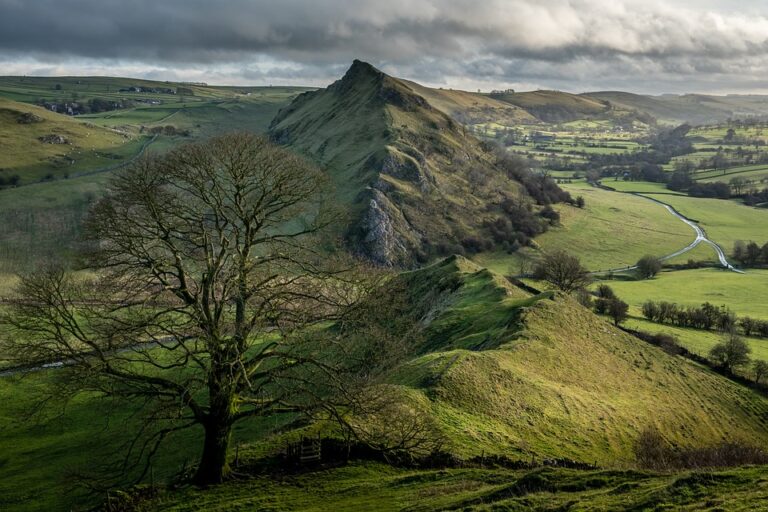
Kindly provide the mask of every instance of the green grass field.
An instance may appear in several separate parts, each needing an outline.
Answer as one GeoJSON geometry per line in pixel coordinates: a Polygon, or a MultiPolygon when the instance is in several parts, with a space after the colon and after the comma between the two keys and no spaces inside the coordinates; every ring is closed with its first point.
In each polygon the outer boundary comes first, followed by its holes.
{"type": "Polygon", "coordinates": [[[731,253],[735,240],[752,240],[761,244],[768,240],[768,233],[765,228],[768,223],[768,209],[763,209],[746,206],[736,201],[686,197],[688,196],[659,195],[647,194],[652,197],[671,205],[686,217],[697,221],[706,232],[708,237],[720,245],[726,253],[731,253]]]}
{"type": "MultiPolygon", "coordinates": [[[[587,206],[583,209],[564,205],[559,207],[562,226],[553,228],[535,239],[535,244],[545,251],[563,249],[579,257],[590,270],[604,270],[632,265],[645,254],[663,255],[672,253],[686,246],[696,238],[692,229],[673,216],[663,207],[644,198],[594,188],[584,183],[561,185],[574,196],[583,195],[587,206]]],[[[512,255],[503,253],[481,254],[476,257],[477,262],[497,272],[518,274],[521,261],[535,259],[539,251],[526,248],[512,255]]]]}
{"type": "Polygon", "coordinates": [[[761,467],[724,471],[664,474],[630,471],[580,471],[549,469],[529,471],[513,471],[498,469],[409,470],[391,468],[380,464],[359,463],[346,467],[287,476],[277,480],[261,477],[204,491],[189,488],[162,496],[149,506],[150,510],[177,512],[200,510],[219,512],[234,510],[269,510],[319,512],[396,511],[426,512],[447,510],[484,511],[543,511],[566,510],[593,511],[639,510],[667,510],[690,511],[714,510],[742,511],[764,510],[768,502],[768,470],[761,467]]]}
{"type": "MultiPolygon", "coordinates": [[[[706,358],[710,350],[718,343],[722,342],[726,336],[722,333],[660,324],[649,321],[641,317],[633,316],[626,321],[625,326],[629,328],[652,333],[663,333],[675,336],[680,344],[692,352],[706,358]]],[[[768,361],[768,339],[751,337],[743,337],[751,349],[750,357],[754,360],[761,360],[768,361]]],[[[751,368],[746,367],[742,372],[746,377],[753,378],[751,368]]]]}
{"type": "MultiPolygon", "coordinates": [[[[532,297],[493,274],[461,258],[452,258],[428,268],[402,275],[415,307],[429,309],[430,320],[423,325],[425,340],[416,353],[391,373],[389,382],[411,398],[423,413],[433,417],[445,437],[444,449],[461,458],[493,453],[524,460],[561,457],[597,463],[604,468],[621,470],[633,465],[632,442],[647,425],[656,425],[669,441],[681,446],[696,446],[735,437],[754,444],[767,441],[762,420],[768,412],[768,400],[685,359],[674,357],[617,330],[567,298],[550,294],[532,297]]],[[[0,378],[0,509],[58,511],[94,503],[80,494],[71,494],[73,473],[97,469],[103,460],[115,461],[120,447],[135,428],[131,407],[122,406],[108,414],[108,401],[82,393],[61,415],[39,423],[24,422],[22,412],[30,409],[35,397],[55,390],[62,369],[28,375],[24,380],[0,378]]],[[[257,509],[282,504],[282,510],[303,510],[313,498],[304,491],[293,495],[276,480],[261,482],[255,496],[250,486],[260,480],[218,487],[208,492],[190,489],[164,497],[156,510],[206,510],[257,509]]],[[[375,491],[361,480],[337,487],[332,473],[326,473],[323,507],[333,504],[335,492],[351,507],[406,505],[418,495],[439,508],[445,487],[453,482],[460,492],[482,490],[477,484],[461,484],[467,473],[440,471],[414,495],[375,491]]],[[[609,473],[562,472],[550,475],[553,487],[528,504],[560,503],[561,499],[595,499],[596,504],[628,503],[629,495],[609,492],[624,482],[640,485],[644,479],[630,472],[625,480],[590,485],[578,491],[577,480],[607,478],[609,473]],[[595,495],[578,493],[599,489],[605,491],[595,495]]],[[[279,438],[264,437],[284,426],[278,421],[267,419],[246,424],[235,434],[244,461],[282,449],[279,438]]],[[[195,457],[199,431],[192,431],[176,438],[153,466],[155,481],[161,483],[195,457]]],[[[417,482],[419,474],[377,465],[365,480],[381,485],[392,475],[402,474],[417,482]]],[[[503,472],[507,475],[490,486],[514,482],[519,472],[503,472]]],[[[658,476],[662,490],[675,476],[658,476]]],[[[645,490],[630,499],[648,499],[645,490]]],[[[678,499],[663,493],[661,500],[678,499]]]]}
{"type": "Polygon", "coordinates": [[[641,304],[647,300],[675,302],[682,305],[696,306],[708,301],[716,306],[725,305],[739,315],[768,320],[768,270],[749,270],[745,275],[718,269],[709,268],[668,272],[663,272],[653,279],[638,281],[610,281],[606,282],[616,291],[617,295],[631,306],[633,312],[639,316],[641,304]]]}

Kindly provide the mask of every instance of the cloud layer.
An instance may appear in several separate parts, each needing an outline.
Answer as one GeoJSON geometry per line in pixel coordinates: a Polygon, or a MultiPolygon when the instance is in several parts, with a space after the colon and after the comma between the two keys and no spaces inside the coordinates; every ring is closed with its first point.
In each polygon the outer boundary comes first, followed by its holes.
{"type": "Polygon", "coordinates": [[[436,85],[476,87],[507,86],[555,87],[572,90],[619,88],[644,92],[721,91],[768,91],[768,9],[759,2],[741,1],[737,12],[726,1],[548,0],[309,0],[131,0],[0,0],[0,64],[5,70],[57,74],[88,70],[113,74],[121,70],[160,78],[207,79],[212,82],[322,84],[336,77],[353,58],[367,59],[390,72],[436,85]]]}

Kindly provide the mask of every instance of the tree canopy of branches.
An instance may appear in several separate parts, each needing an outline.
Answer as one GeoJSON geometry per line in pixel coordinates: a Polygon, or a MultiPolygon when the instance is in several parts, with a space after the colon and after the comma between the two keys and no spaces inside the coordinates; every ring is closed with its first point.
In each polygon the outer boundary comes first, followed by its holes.
{"type": "Polygon", "coordinates": [[[730,333],[724,341],[717,344],[711,349],[709,354],[712,360],[728,372],[732,372],[737,369],[744,366],[750,362],[750,357],[751,349],[741,337],[734,333],[730,333]]]}
{"type": "Polygon", "coordinates": [[[654,277],[661,271],[662,265],[661,261],[653,255],[645,255],[637,263],[637,272],[642,279],[649,279],[654,277]]]}
{"type": "Polygon", "coordinates": [[[586,286],[591,282],[591,277],[587,269],[582,266],[578,258],[563,251],[555,251],[545,255],[537,264],[534,270],[534,277],[546,281],[562,291],[569,293],[586,286]]]}
{"type": "Polygon", "coordinates": [[[145,158],[113,178],[107,195],[94,206],[87,223],[87,264],[95,278],[86,281],[54,267],[24,276],[18,290],[20,299],[3,320],[10,328],[8,348],[20,362],[65,361],[71,366],[65,372],[74,391],[84,388],[142,404],[143,418],[153,431],[133,446],[134,460],[145,460],[157,450],[162,439],[181,429],[202,427],[204,438],[195,480],[199,484],[221,483],[230,473],[227,455],[234,423],[254,417],[284,413],[303,414],[324,410],[331,415],[354,403],[354,390],[372,381],[394,351],[382,346],[391,330],[378,329],[376,337],[363,334],[370,318],[359,311],[371,286],[370,271],[351,271],[352,262],[332,263],[335,259],[319,249],[334,215],[325,205],[326,177],[316,167],[259,137],[238,133],[187,146],[162,157],[145,158]]]}

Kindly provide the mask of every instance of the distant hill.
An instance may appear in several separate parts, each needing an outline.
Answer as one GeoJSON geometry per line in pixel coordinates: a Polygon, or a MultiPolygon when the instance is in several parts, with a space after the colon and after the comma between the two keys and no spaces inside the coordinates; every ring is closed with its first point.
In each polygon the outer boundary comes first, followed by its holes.
{"type": "Polygon", "coordinates": [[[768,96],[752,95],[733,95],[721,96],[694,94],[648,96],[616,91],[589,92],[581,96],[608,102],[614,105],[647,113],[662,122],[675,124],[688,123],[698,125],[723,122],[730,118],[744,118],[760,116],[768,116],[768,96]]]}
{"type": "MultiPolygon", "coordinates": [[[[525,188],[495,167],[493,156],[482,143],[467,133],[462,125],[430,103],[418,90],[446,105],[456,105],[467,98],[462,95],[444,95],[389,76],[362,61],[355,61],[343,78],[325,89],[301,94],[273,120],[269,131],[273,139],[306,155],[328,169],[337,187],[339,200],[350,208],[352,220],[345,236],[355,250],[382,265],[410,267],[435,255],[463,251],[462,245],[478,251],[478,240],[492,240],[488,230],[499,222],[512,238],[520,226],[514,224],[533,214],[524,208],[520,215],[511,215],[500,208],[506,199],[526,195],[525,188]]],[[[514,116],[528,117],[516,110],[486,102],[514,116]]]]}
{"type": "Polygon", "coordinates": [[[458,90],[429,88],[410,81],[402,80],[415,92],[425,98],[434,107],[446,113],[463,124],[477,124],[493,122],[508,126],[513,126],[519,124],[533,124],[541,122],[536,117],[526,110],[515,105],[494,98],[484,94],[458,90]]]}
{"type": "Polygon", "coordinates": [[[630,108],[586,95],[578,95],[560,91],[538,90],[539,91],[492,94],[492,98],[514,105],[526,111],[539,120],[546,123],[563,123],[582,120],[609,120],[619,124],[628,124],[634,121],[638,121],[647,124],[652,124],[654,119],[642,111],[630,108]]]}

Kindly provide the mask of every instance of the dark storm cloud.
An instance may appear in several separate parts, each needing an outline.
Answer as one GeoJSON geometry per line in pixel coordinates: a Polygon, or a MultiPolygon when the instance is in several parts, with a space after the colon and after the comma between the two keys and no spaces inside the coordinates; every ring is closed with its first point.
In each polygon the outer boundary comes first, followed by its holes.
{"type": "Polygon", "coordinates": [[[60,63],[75,60],[97,62],[104,67],[117,62],[143,63],[173,72],[192,66],[209,68],[214,75],[256,79],[332,78],[354,57],[368,59],[392,71],[435,83],[454,77],[468,77],[475,82],[513,83],[526,82],[557,83],[568,78],[578,86],[618,82],[632,72],[643,82],[651,72],[660,83],[686,80],[705,83],[738,70],[756,79],[768,70],[768,18],[760,9],[760,2],[740,2],[743,14],[728,12],[728,2],[709,1],[704,8],[683,0],[676,2],[621,0],[362,0],[221,0],[0,0],[0,59],[33,59],[45,63],[60,63]]]}

